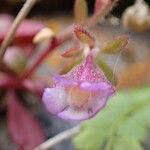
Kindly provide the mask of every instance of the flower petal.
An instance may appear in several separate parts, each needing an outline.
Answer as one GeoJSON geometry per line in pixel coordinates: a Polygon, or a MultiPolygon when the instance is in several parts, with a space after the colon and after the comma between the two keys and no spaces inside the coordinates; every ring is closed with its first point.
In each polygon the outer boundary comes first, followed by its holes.
{"type": "Polygon", "coordinates": [[[43,95],[43,98],[42,98],[45,105],[48,111],[53,114],[56,114],[60,112],[67,106],[67,101],[66,103],[67,96],[63,88],[58,88],[54,87],[56,88],[46,88],[43,95]]]}
{"type": "Polygon", "coordinates": [[[80,64],[76,66],[70,71],[65,75],[62,75],[65,77],[69,79],[71,79],[75,81],[82,82],[89,82],[96,83],[100,82],[105,81],[107,80],[102,70],[101,70],[96,66],[98,65],[95,65],[92,54],[89,54],[84,61],[80,64]]]}
{"type": "Polygon", "coordinates": [[[99,100],[98,100],[92,105],[90,109],[91,111],[91,117],[94,117],[104,106],[105,108],[106,103],[108,99],[107,97],[102,97],[104,98],[99,98],[99,100]]]}
{"type": "Polygon", "coordinates": [[[58,114],[59,117],[66,120],[85,120],[90,118],[88,111],[89,110],[76,110],[71,107],[68,107],[68,108],[58,114]]]}
{"type": "Polygon", "coordinates": [[[90,108],[91,112],[92,112],[91,117],[95,116],[103,107],[105,107],[106,104],[108,99],[110,98],[108,97],[110,97],[115,93],[115,89],[112,88],[112,89],[102,91],[97,98],[97,100],[93,101],[93,103],[90,108]]]}
{"type": "Polygon", "coordinates": [[[112,88],[113,89],[112,85],[107,82],[92,83],[86,82],[82,82],[80,85],[80,87],[86,90],[93,91],[101,91],[99,90],[103,91],[106,90],[110,90],[112,88]]]}
{"type": "Polygon", "coordinates": [[[78,120],[78,121],[82,120],[86,120],[95,116],[105,105],[107,101],[107,100],[108,99],[104,98],[100,100],[95,103],[94,104],[92,107],[85,110],[79,109],[81,110],[72,109],[74,108],[70,107],[59,113],[58,114],[59,117],[63,119],[70,120],[78,120]]]}
{"type": "Polygon", "coordinates": [[[70,120],[85,120],[93,117],[105,106],[108,99],[108,98],[114,94],[115,90],[113,87],[114,86],[109,85],[108,83],[102,82],[98,84],[94,84],[94,86],[92,82],[92,84],[87,82],[86,84],[85,82],[80,85],[81,87],[86,89],[90,91],[92,90],[94,91],[96,95],[90,100],[88,106],[79,108],[75,108],[71,107],[71,106],[66,109],[57,115],[63,119],[70,120]]]}
{"type": "Polygon", "coordinates": [[[58,85],[64,87],[72,86],[76,86],[79,84],[75,81],[70,79],[70,78],[64,76],[56,75],[58,76],[54,76],[53,79],[56,85],[58,85]]]}

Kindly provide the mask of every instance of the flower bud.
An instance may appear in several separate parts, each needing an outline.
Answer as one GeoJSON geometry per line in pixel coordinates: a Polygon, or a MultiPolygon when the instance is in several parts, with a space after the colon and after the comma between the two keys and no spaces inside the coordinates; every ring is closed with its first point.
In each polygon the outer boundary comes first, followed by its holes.
{"type": "Polygon", "coordinates": [[[44,28],[36,34],[33,39],[33,43],[37,44],[38,43],[43,42],[43,41],[51,39],[53,36],[54,38],[54,32],[49,28],[44,28]]]}

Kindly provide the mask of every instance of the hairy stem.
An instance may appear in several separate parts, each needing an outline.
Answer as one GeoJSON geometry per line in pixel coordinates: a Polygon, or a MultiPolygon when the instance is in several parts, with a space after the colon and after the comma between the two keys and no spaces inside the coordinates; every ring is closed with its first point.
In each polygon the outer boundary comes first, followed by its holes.
{"type": "Polygon", "coordinates": [[[31,9],[33,5],[38,1],[36,0],[26,0],[26,1],[22,8],[15,19],[8,33],[2,43],[0,49],[0,63],[2,63],[2,60],[6,50],[9,45],[13,39],[15,35],[17,29],[22,21],[27,15],[31,9]]]}
{"type": "Polygon", "coordinates": [[[79,133],[80,129],[80,126],[76,126],[63,132],[59,134],[48,140],[33,150],[47,150],[51,148],[57,144],[67,139],[68,139],[78,133],[79,133]]]}

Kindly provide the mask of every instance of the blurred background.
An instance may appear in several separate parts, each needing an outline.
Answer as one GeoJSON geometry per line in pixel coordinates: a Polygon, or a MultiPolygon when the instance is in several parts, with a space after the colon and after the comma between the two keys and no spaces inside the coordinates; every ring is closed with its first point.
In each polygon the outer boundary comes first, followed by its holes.
{"type": "MultiPolygon", "coordinates": [[[[53,0],[49,1],[50,0],[44,0],[40,1],[40,0],[39,1],[34,7],[30,13],[29,15],[35,15],[33,14],[40,15],[41,15],[41,13],[45,15],[52,15],[61,14],[63,12],[65,14],[71,13],[72,14],[73,10],[72,12],[73,8],[74,0],[66,0],[64,4],[64,1],[62,0],[57,1],[53,0]]],[[[0,8],[1,8],[1,12],[10,12],[14,14],[16,14],[20,9],[25,0],[2,0],[0,8]]],[[[124,1],[119,1],[117,6],[113,9],[112,13],[117,16],[121,17],[122,14],[125,9],[130,6],[134,4],[135,0],[128,0],[124,1]]],[[[96,1],[92,0],[87,0],[90,13],[94,12],[93,11],[94,3],[96,1]]],[[[149,0],[145,0],[145,2],[147,2],[150,6],[150,4],[149,0]]]]}
{"type": "MultiPolygon", "coordinates": [[[[106,62],[112,69],[115,73],[117,77],[117,89],[121,93],[116,99],[119,101],[129,101],[128,107],[132,106],[135,107],[134,104],[130,104],[129,96],[131,91],[131,96],[134,100],[139,99],[135,105],[142,105],[143,107],[142,101],[148,100],[145,105],[148,106],[144,111],[140,113],[139,109],[135,111],[135,114],[139,112],[139,120],[137,114],[137,121],[131,111],[127,116],[125,117],[136,121],[130,124],[127,131],[125,127],[115,127],[119,129],[112,135],[118,138],[123,136],[122,141],[114,140],[112,146],[106,150],[126,150],[124,149],[133,150],[150,150],[150,122],[145,122],[145,120],[150,120],[149,115],[145,116],[145,114],[150,114],[149,108],[150,108],[150,68],[149,70],[150,62],[150,0],[145,0],[145,4],[137,8],[135,5],[135,0],[120,0],[115,7],[106,17],[107,18],[101,20],[93,27],[90,30],[99,42],[101,46],[110,41],[114,38],[120,35],[128,35],[130,40],[128,45],[123,49],[121,54],[110,55],[104,54],[100,56],[102,60],[106,62]],[[141,126],[133,133],[132,133],[135,124],[139,123],[141,126]],[[130,132],[125,138],[120,131],[130,132]],[[124,144],[124,148],[116,143],[123,142],[124,144]],[[132,7],[130,12],[126,10],[132,7]],[[144,113],[144,117],[140,114],[144,113]]],[[[57,34],[65,28],[74,22],[74,16],[73,12],[74,4],[74,0],[39,0],[37,4],[32,9],[27,18],[37,20],[42,24],[50,28],[57,34]]],[[[101,135],[94,135],[95,131],[89,128],[94,124],[97,124],[97,132],[102,130],[107,132],[108,128],[103,128],[104,125],[98,122],[105,122],[111,126],[111,122],[105,121],[104,117],[99,116],[95,119],[84,124],[85,130],[72,140],[66,140],[57,145],[52,149],[61,150],[72,150],[76,149],[91,150],[105,150],[105,141],[107,144],[107,138],[105,139],[103,144],[100,144],[96,147],[93,146],[97,144],[91,142],[90,144],[84,147],[88,141],[93,138],[102,139],[101,135]],[[86,130],[92,130],[87,134],[86,130]]],[[[77,122],[66,121],[47,113],[45,109],[40,104],[36,104],[37,98],[31,94],[26,94],[24,94],[27,99],[32,99],[26,105],[30,109],[40,122],[41,124],[47,139],[79,123],[77,122]]],[[[53,72],[57,72],[61,69],[63,60],[58,56],[57,51],[48,56],[36,73],[39,76],[48,78],[53,72]]],[[[6,126],[6,112],[5,108],[0,106],[0,150],[16,150],[17,146],[12,141],[6,126]]],[[[15,17],[21,8],[25,0],[1,0],[0,5],[0,14],[6,14],[15,17]]],[[[108,117],[114,112],[109,110],[115,108],[116,105],[112,102],[108,108],[100,115],[108,117]]],[[[93,14],[93,11],[95,0],[87,0],[89,12],[89,16],[93,14]]],[[[31,62],[41,54],[40,48],[35,47],[40,50],[38,50],[31,60],[31,62]]],[[[68,45],[68,43],[57,49],[60,50],[64,50],[68,45]]],[[[124,103],[119,102],[118,107],[125,107],[124,103]]],[[[114,113],[114,124],[116,121],[118,116],[114,113]]],[[[2,23],[0,19],[0,33],[2,23]]],[[[129,122],[124,121],[124,125],[129,122]]],[[[120,113],[121,109],[117,111],[120,113]]]]}

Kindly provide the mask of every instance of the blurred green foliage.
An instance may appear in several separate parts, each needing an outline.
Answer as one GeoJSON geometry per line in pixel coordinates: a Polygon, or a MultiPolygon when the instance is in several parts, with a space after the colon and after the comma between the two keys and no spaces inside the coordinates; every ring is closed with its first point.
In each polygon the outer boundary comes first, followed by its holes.
{"type": "Polygon", "coordinates": [[[150,120],[149,116],[150,112],[150,87],[142,87],[144,88],[140,88],[129,91],[126,91],[118,92],[116,96],[115,96],[109,101],[107,106],[95,118],[88,121],[84,122],[81,131],[78,135],[74,137],[73,141],[75,145],[76,148],[80,150],[140,150],[144,149],[143,146],[145,140],[148,135],[148,130],[150,126],[150,120]]]}

